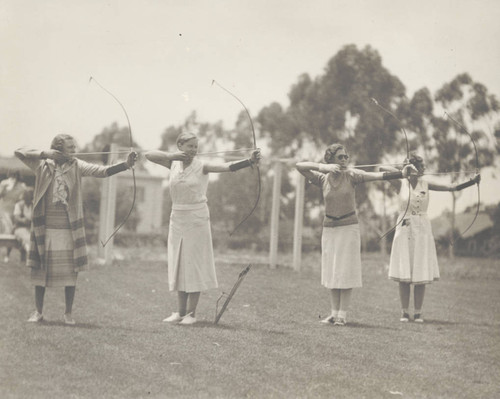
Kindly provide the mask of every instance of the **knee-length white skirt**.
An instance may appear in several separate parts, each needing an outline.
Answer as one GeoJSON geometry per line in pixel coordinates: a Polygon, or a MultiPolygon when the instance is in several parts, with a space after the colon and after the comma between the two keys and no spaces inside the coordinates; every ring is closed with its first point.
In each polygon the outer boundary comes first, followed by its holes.
{"type": "Polygon", "coordinates": [[[170,291],[198,292],[218,287],[215,266],[208,205],[202,204],[195,209],[173,209],[171,213],[167,248],[168,254],[168,282],[170,291]]]}
{"type": "Polygon", "coordinates": [[[427,284],[440,278],[436,249],[430,221],[426,215],[409,215],[406,222],[397,226],[392,246],[389,270],[389,278],[398,281],[416,284],[427,284]]]}
{"type": "Polygon", "coordinates": [[[327,288],[332,289],[345,289],[362,287],[360,230],[358,224],[351,225],[334,227],[324,227],[322,235],[322,255],[321,284],[327,288]]]}

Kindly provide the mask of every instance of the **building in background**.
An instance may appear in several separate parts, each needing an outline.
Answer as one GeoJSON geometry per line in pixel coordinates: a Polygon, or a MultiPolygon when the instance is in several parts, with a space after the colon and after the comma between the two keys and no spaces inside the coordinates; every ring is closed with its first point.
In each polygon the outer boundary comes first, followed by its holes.
{"type": "Polygon", "coordinates": [[[35,176],[33,172],[23,163],[16,157],[0,157],[0,182],[8,177],[9,172],[19,172],[21,176],[21,180],[28,186],[34,186],[35,180],[35,176]]]}
{"type": "MultiPolygon", "coordinates": [[[[457,238],[454,244],[456,255],[467,256],[497,256],[500,252],[500,243],[497,236],[492,234],[494,223],[490,216],[483,210],[478,213],[477,217],[472,226],[466,231],[465,231],[474,218],[475,212],[475,208],[467,212],[457,213],[455,216],[455,230],[459,233],[466,232],[457,238]]],[[[431,220],[433,234],[437,242],[445,242],[447,246],[451,227],[450,219],[448,215],[444,214],[431,220]]]]}
{"type": "MultiPolygon", "coordinates": [[[[162,216],[163,206],[163,184],[164,178],[150,175],[147,171],[135,171],[136,181],[136,192],[135,211],[139,213],[139,221],[136,228],[136,233],[144,234],[155,233],[159,232],[161,228],[163,215],[162,216]]],[[[131,173],[124,173],[116,175],[119,188],[126,187],[127,191],[131,193],[130,200],[132,200],[133,186],[133,179],[131,173]]]]}
{"type": "MultiPolygon", "coordinates": [[[[136,170],[136,196],[135,211],[139,213],[140,218],[135,232],[142,234],[156,233],[160,230],[162,222],[163,200],[163,177],[152,176],[149,172],[142,170],[136,170]]],[[[20,172],[22,181],[30,186],[34,186],[35,180],[34,173],[16,157],[0,157],[0,181],[6,178],[9,172],[16,171],[20,172]]],[[[116,175],[118,188],[125,187],[133,193],[133,181],[131,173],[123,173],[116,175]]],[[[133,200],[131,194],[130,200],[133,200]]]]}

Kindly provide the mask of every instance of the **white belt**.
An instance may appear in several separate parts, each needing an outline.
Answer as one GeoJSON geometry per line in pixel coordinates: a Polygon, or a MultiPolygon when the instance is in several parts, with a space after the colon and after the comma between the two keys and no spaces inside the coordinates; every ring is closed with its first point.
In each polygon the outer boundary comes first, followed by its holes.
{"type": "Polygon", "coordinates": [[[192,210],[201,209],[207,206],[206,202],[200,202],[202,203],[186,204],[173,204],[172,207],[173,210],[192,210]]]}

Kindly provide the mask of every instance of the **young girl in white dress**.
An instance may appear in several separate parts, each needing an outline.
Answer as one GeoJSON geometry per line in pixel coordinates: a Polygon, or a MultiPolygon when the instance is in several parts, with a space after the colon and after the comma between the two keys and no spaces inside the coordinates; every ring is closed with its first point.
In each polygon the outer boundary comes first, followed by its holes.
{"type": "MultiPolygon", "coordinates": [[[[393,241],[390,259],[389,278],[398,282],[402,313],[400,321],[405,322],[410,321],[409,308],[411,285],[414,285],[414,322],[423,323],[422,310],[426,285],[438,280],[440,276],[434,239],[430,221],[427,215],[429,200],[429,190],[436,191],[459,191],[480,182],[480,175],[476,175],[472,180],[461,184],[442,184],[430,181],[423,177],[425,168],[424,160],[413,152],[408,161],[418,169],[418,174],[410,176],[407,180],[390,182],[400,191],[400,212],[397,220],[404,216],[404,220],[397,226],[393,241]],[[410,200],[408,204],[408,194],[410,194],[410,200]]],[[[380,170],[396,171],[397,169],[389,167],[384,167],[380,170]]]]}

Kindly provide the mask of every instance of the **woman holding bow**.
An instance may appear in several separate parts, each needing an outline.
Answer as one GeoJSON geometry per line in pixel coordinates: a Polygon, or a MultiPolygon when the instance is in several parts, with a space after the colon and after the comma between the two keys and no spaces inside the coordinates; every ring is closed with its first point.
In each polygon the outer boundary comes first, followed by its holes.
{"type": "MultiPolygon", "coordinates": [[[[407,180],[391,182],[400,193],[400,214],[398,219],[405,218],[397,225],[392,245],[389,270],[389,278],[399,283],[399,291],[401,306],[401,322],[406,322],[410,320],[409,308],[411,285],[414,285],[414,322],[423,323],[422,310],[426,285],[440,278],[436,249],[430,221],[427,215],[429,200],[429,191],[459,191],[478,183],[481,175],[476,174],[474,178],[467,182],[459,184],[444,184],[430,181],[424,177],[425,165],[423,158],[415,153],[411,153],[408,162],[417,169],[418,173],[410,176],[407,180]]],[[[396,168],[384,166],[381,170],[396,172],[396,168]]]]}
{"type": "Polygon", "coordinates": [[[331,314],[321,322],[343,326],[347,323],[346,318],[353,288],[362,287],[360,231],[356,212],[355,187],[359,184],[380,180],[400,179],[409,175],[411,169],[417,172],[413,165],[407,165],[402,171],[388,172],[368,172],[348,167],[349,156],[345,147],[340,144],[332,144],[325,150],[324,159],[325,163],[307,162],[300,162],[296,164],[296,169],[311,182],[322,189],[325,207],[322,237],[321,284],[330,290],[331,314]]]}
{"type": "Polygon", "coordinates": [[[198,139],[196,135],[190,132],[184,132],[179,135],[177,139],[178,152],[151,151],[146,153],[146,159],[170,169],[170,192],[172,200],[172,210],[170,220],[168,239],[168,273],[169,291],[177,291],[178,309],[162,321],[187,325],[196,323],[196,311],[201,291],[218,287],[215,268],[209,212],[206,194],[208,186],[210,173],[234,172],[258,164],[261,157],[259,150],[255,150],[249,159],[234,162],[218,163],[210,163],[202,161],[196,156],[198,151],[198,139]]]}

